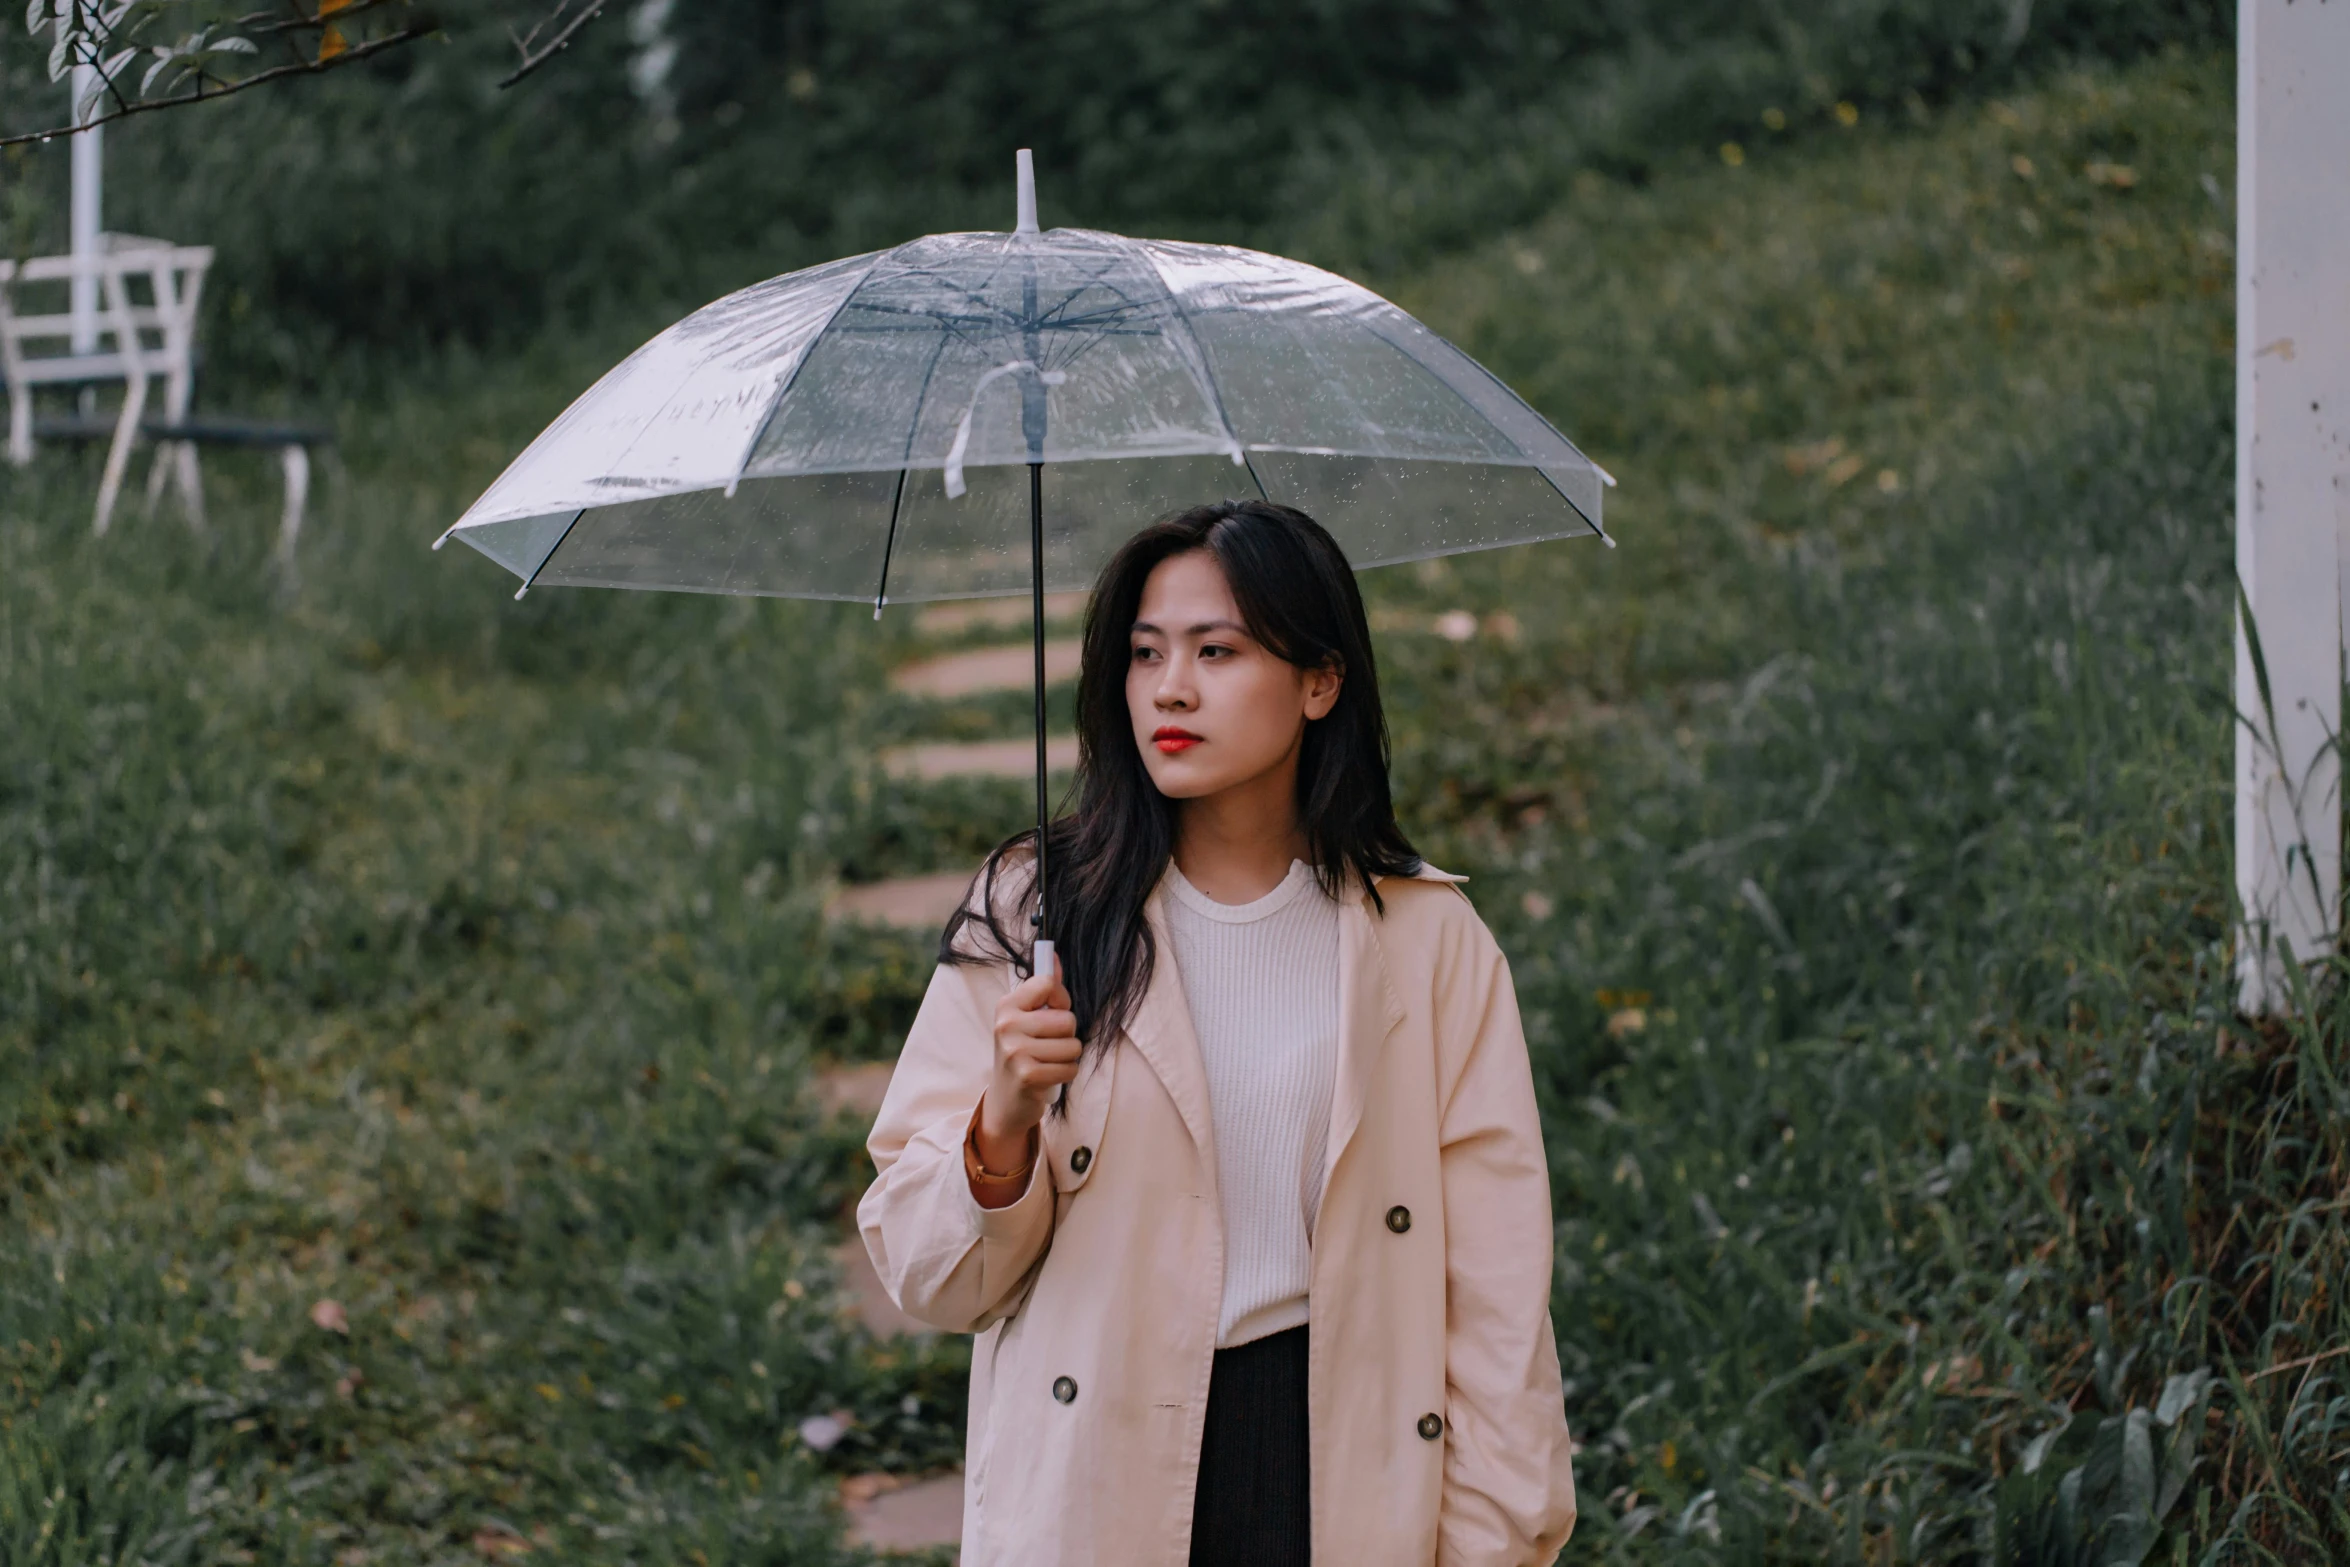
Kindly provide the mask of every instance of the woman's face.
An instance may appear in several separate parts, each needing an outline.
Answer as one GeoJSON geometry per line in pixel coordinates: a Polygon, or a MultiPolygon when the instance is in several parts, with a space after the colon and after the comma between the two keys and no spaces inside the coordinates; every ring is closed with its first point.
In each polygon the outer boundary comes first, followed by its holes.
{"type": "Polygon", "coordinates": [[[1326,716],[1338,698],[1343,677],[1335,668],[1303,670],[1269,652],[1250,635],[1220,565],[1206,550],[1193,550],[1163,560],[1148,577],[1131,633],[1126,695],[1135,740],[1154,784],[1170,799],[1201,799],[1262,777],[1295,757],[1306,722],[1326,716]]]}

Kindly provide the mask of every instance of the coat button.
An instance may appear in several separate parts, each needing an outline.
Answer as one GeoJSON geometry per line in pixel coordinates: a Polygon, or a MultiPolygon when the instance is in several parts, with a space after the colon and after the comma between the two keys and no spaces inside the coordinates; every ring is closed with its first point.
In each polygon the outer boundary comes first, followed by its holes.
{"type": "Polygon", "coordinates": [[[1424,1439],[1434,1441],[1442,1435],[1444,1430],[1444,1423],[1441,1417],[1434,1413],[1427,1413],[1420,1417],[1417,1423],[1418,1434],[1424,1439]]]}
{"type": "Polygon", "coordinates": [[[1081,1175],[1089,1168],[1093,1158],[1092,1150],[1085,1146],[1079,1146],[1070,1155],[1070,1168],[1073,1173],[1081,1175]]]}
{"type": "Polygon", "coordinates": [[[1077,1396],[1077,1385],[1074,1379],[1064,1375],[1055,1379],[1052,1385],[1052,1395],[1055,1400],[1065,1405],[1072,1404],[1077,1396]]]}
{"type": "Polygon", "coordinates": [[[1386,1227],[1392,1232],[1401,1235],[1411,1228],[1411,1214],[1407,1207],[1400,1205],[1389,1208],[1385,1216],[1386,1227]]]}

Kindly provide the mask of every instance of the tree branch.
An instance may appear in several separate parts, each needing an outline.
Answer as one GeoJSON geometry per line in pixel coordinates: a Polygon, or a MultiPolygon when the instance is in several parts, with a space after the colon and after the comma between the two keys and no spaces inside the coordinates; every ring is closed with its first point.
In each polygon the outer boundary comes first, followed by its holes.
{"type": "Polygon", "coordinates": [[[607,0],[590,0],[543,45],[537,43],[541,33],[561,19],[571,0],[561,0],[552,13],[531,30],[528,35],[515,37],[514,41],[521,58],[515,69],[497,84],[500,89],[511,87],[534,72],[555,54],[563,49],[584,26],[602,13],[607,0]]]}
{"type": "Polygon", "coordinates": [[[296,6],[294,16],[283,18],[269,18],[259,13],[236,24],[236,31],[243,36],[258,38],[301,32],[316,32],[339,26],[346,26],[371,12],[388,5],[404,3],[404,0],[355,0],[340,12],[322,15],[303,15],[296,6]]]}
{"type": "Polygon", "coordinates": [[[429,20],[353,46],[326,60],[305,60],[272,67],[238,79],[207,85],[200,81],[193,90],[153,99],[125,100],[113,92],[112,78],[106,84],[118,107],[85,123],[0,137],[0,148],[46,141],[142,113],[214,101],[278,79],[302,75],[314,75],[339,68],[439,33],[441,25],[429,20]]]}
{"type": "MultiPolygon", "coordinates": [[[[47,141],[137,114],[207,102],[290,77],[314,75],[355,63],[445,31],[441,20],[428,12],[395,31],[307,58],[293,35],[315,32],[340,40],[355,21],[393,6],[408,7],[415,0],[350,0],[331,12],[321,10],[317,0],[283,0],[282,7],[250,13],[229,24],[226,36],[248,40],[248,51],[282,41],[291,59],[244,75],[213,75],[202,62],[188,62],[195,84],[186,90],[149,98],[126,92],[121,79],[151,48],[135,41],[148,18],[120,32],[93,17],[74,23],[68,46],[76,64],[97,67],[101,78],[91,107],[108,106],[88,120],[0,137],[0,148],[47,141]],[[106,72],[101,62],[125,45],[133,51],[122,73],[106,72]]],[[[497,85],[511,88],[565,49],[587,24],[605,12],[611,0],[554,0],[528,32],[511,34],[519,62],[497,85]]],[[[60,17],[53,25],[65,31],[69,19],[60,17]]]]}

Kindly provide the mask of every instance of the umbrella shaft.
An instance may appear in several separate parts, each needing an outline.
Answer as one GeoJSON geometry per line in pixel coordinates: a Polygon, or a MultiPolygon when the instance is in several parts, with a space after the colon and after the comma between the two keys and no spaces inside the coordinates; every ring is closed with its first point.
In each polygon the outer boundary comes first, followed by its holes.
{"type": "Polygon", "coordinates": [[[1034,694],[1037,895],[1035,918],[1037,936],[1041,940],[1048,936],[1045,914],[1048,798],[1047,794],[1046,681],[1045,620],[1041,481],[1042,463],[1030,462],[1032,627],[1034,659],[1034,694]]]}

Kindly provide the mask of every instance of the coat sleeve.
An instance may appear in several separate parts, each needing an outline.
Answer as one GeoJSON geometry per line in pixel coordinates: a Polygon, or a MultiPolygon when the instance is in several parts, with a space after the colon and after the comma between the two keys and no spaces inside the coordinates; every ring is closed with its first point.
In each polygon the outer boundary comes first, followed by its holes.
{"type": "Polygon", "coordinates": [[[1553,1266],[1550,1190],[1528,1056],[1507,961],[1480,922],[1470,915],[1448,934],[1451,950],[1438,978],[1440,1156],[1447,1243],[1446,1373],[1447,1435],[1437,1558],[1442,1567],[1540,1567],[1553,1561],[1572,1530],[1576,1506],[1559,1363],[1549,1309],[1553,1266]]]}
{"type": "Polygon", "coordinates": [[[1049,1162],[1041,1159],[1020,1199],[1003,1209],[983,1209],[970,1192],[961,1149],[993,1067],[993,1011],[1009,984],[1007,967],[957,965],[938,968],[909,1033],[867,1146],[879,1174],[858,1205],[859,1229],[881,1282],[902,1311],[949,1332],[979,1332],[1017,1307],[1022,1287],[1048,1246],[1055,1220],[1049,1162]]]}

